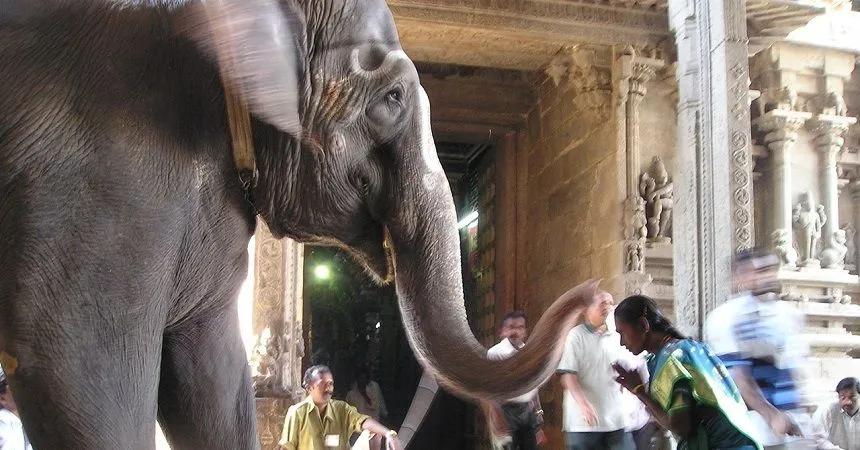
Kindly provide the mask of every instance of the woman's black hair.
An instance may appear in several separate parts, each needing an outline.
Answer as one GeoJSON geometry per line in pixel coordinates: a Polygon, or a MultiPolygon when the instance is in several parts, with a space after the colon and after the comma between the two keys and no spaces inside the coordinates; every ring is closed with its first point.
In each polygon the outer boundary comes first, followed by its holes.
{"type": "Polygon", "coordinates": [[[669,321],[662,313],[652,299],[643,295],[634,295],[624,299],[615,309],[615,317],[629,324],[636,324],[643,316],[648,322],[652,330],[663,333],[677,339],[687,339],[669,321]]]}

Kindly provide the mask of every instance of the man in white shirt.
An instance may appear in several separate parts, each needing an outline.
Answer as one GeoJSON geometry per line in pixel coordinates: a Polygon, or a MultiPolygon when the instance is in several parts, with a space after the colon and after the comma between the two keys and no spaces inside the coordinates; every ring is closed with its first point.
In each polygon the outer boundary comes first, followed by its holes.
{"type": "Polygon", "coordinates": [[[818,409],[815,414],[813,419],[819,439],[818,448],[838,448],[844,450],[860,450],[860,415],[858,411],[860,407],[860,381],[856,378],[850,377],[842,380],[837,384],[836,391],[838,395],[838,401],[818,409]],[[826,440],[834,446],[828,446],[826,440]]]}
{"type": "MultiPolygon", "coordinates": [[[[508,450],[530,450],[537,449],[539,441],[545,441],[545,437],[540,429],[543,419],[543,411],[541,410],[538,389],[533,390],[516,398],[510,399],[501,406],[502,417],[494,420],[505,420],[508,430],[508,436],[497,438],[497,444],[501,444],[508,450]]],[[[489,349],[486,356],[490,359],[501,360],[510,357],[524,346],[527,335],[527,324],[526,315],[518,310],[507,314],[502,320],[500,335],[502,339],[499,343],[489,349]]],[[[492,412],[487,413],[493,418],[492,412]]]]}
{"type": "Polygon", "coordinates": [[[33,450],[24,432],[22,423],[18,417],[15,403],[13,399],[4,373],[0,369],[0,450],[33,450]]]}
{"type": "Polygon", "coordinates": [[[345,398],[346,402],[354,406],[359,412],[368,416],[378,421],[387,417],[388,413],[381,389],[375,381],[371,380],[367,369],[361,368],[357,374],[356,378],[345,398]]]}
{"type": "Polygon", "coordinates": [[[565,439],[567,450],[631,450],[635,449],[631,434],[626,430],[629,412],[625,409],[629,404],[624,401],[623,389],[615,380],[617,375],[611,365],[622,359],[631,359],[625,353],[630,354],[620,345],[620,336],[606,321],[613,308],[613,297],[606,291],[597,291],[596,300],[584,312],[584,322],[571,330],[567,337],[558,370],[564,390],[563,410],[565,439]]]}

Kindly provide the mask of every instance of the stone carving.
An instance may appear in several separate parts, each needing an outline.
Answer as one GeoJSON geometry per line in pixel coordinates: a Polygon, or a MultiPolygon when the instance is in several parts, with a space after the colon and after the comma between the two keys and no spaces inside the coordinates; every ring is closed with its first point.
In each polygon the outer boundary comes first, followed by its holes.
{"type": "Polygon", "coordinates": [[[856,236],[856,229],[850,224],[846,224],[841,227],[845,230],[846,238],[846,242],[847,252],[845,258],[845,265],[856,265],[856,254],[857,250],[855,242],[856,236]]]}
{"type": "Polygon", "coordinates": [[[844,294],[844,293],[842,288],[834,287],[830,287],[826,289],[826,297],[822,300],[833,303],[846,304],[850,304],[851,300],[851,296],[844,294]]]}
{"type": "Polygon", "coordinates": [[[779,92],[776,101],[777,106],[776,107],[777,109],[789,111],[797,111],[797,102],[798,98],[797,93],[791,86],[784,86],[779,92]]]}
{"type": "Polygon", "coordinates": [[[824,268],[842,269],[844,266],[844,260],[847,253],[848,252],[846,231],[839,229],[833,232],[833,238],[831,246],[821,252],[821,263],[824,268]]]}
{"type": "Polygon", "coordinates": [[[253,386],[257,396],[264,397],[282,397],[284,393],[281,385],[282,371],[285,364],[284,360],[288,355],[282,347],[283,343],[281,337],[272,333],[271,327],[266,327],[261,333],[250,359],[252,374],[253,386]]]}
{"type": "Polygon", "coordinates": [[[630,196],[627,200],[627,224],[625,232],[625,238],[629,240],[636,240],[634,241],[644,240],[647,236],[647,220],[645,210],[646,204],[644,199],[639,196],[630,196]]]}
{"type": "Polygon", "coordinates": [[[822,115],[847,116],[847,107],[843,97],[838,92],[829,92],[825,97],[822,111],[822,115]]]}
{"type": "Polygon", "coordinates": [[[790,293],[784,293],[780,295],[780,299],[787,301],[803,302],[804,303],[810,300],[808,295],[804,293],[788,292],[790,293]]]}
{"type": "Polygon", "coordinates": [[[792,245],[789,231],[785,229],[776,229],[771,235],[772,243],[775,252],[779,257],[783,266],[793,267],[796,265],[798,256],[796,251],[792,245]]]}
{"type": "Polygon", "coordinates": [[[626,266],[628,272],[642,272],[644,269],[644,250],[643,245],[639,242],[628,242],[626,252],[627,268],[626,266]]]}
{"type": "Polygon", "coordinates": [[[793,213],[793,220],[799,252],[799,266],[818,266],[819,262],[816,257],[818,242],[821,236],[821,231],[823,226],[827,219],[823,205],[813,206],[814,203],[811,192],[805,192],[802,196],[800,202],[795,205],[793,213]]]}
{"type": "Polygon", "coordinates": [[[640,194],[646,203],[647,233],[648,239],[653,242],[671,242],[671,231],[673,200],[673,183],[670,179],[660,156],[655,156],[652,162],[651,172],[642,172],[640,179],[640,194]]]}

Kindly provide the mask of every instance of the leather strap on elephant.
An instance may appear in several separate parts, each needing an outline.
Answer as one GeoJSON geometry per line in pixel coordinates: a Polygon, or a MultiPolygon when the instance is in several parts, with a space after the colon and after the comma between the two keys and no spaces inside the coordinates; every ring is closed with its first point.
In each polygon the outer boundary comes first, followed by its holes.
{"type": "Polygon", "coordinates": [[[257,178],[257,172],[253,147],[250,123],[250,116],[247,103],[238,94],[234,93],[229,84],[224,83],[224,88],[228,119],[232,141],[234,161],[239,172],[241,182],[246,189],[253,186],[257,178]]]}
{"type": "MultiPolygon", "coordinates": [[[[224,31],[217,26],[213,26],[209,29],[216,41],[222,42],[227,45],[215,45],[222,84],[224,88],[226,105],[235,165],[239,172],[240,181],[248,194],[256,182],[257,174],[251,131],[250,115],[247,103],[240,93],[231,84],[229,75],[235,64],[235,50],[230,43],[230,39],[220,39],[218,35],[224,31]]],[[[214,20],[216,4],[222,0],[206,0],[203,4],[209,19],[210,24],[217,23],[214,20]]],[[[229,22],[219,22],[224,26],[229,26],[229,22]]]]}

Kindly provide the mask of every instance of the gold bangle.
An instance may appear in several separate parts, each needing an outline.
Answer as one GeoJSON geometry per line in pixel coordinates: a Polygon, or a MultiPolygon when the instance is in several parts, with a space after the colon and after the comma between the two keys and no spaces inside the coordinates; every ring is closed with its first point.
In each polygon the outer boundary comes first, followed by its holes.
{"type": "Polygon", "coordinates": [[[634,395],[638,395],[638,391],[641,389],[645,390],[644,389],[644,384],[642,384],[640,383],[631,390],[631,391],[634,395]]]}
{"type": "Polygon", "coordinates": [[[386,434],[386,436],[390,438],[394,438],[398,435],[396,431],[392,429],[390,429],[386,434]]]}

